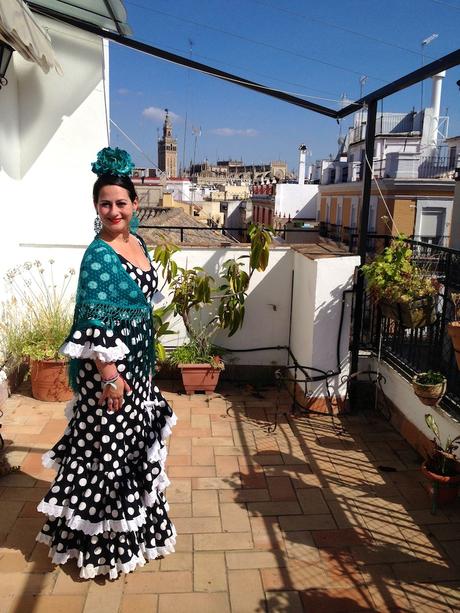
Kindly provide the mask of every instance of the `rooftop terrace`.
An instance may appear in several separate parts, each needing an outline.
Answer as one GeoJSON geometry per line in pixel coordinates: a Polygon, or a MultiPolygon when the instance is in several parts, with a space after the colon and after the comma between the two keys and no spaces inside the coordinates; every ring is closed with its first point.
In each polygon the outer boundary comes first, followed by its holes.
{"type": "Polygon", "coordinates": [[[328,415],[292,416],[289,397],[272,388],[259,389],[221,384],[220,394],[187,396],[177,393],[175,383],[163,382],[161,386],[180,419],[171,437],[167,470],[172,483],[167,492],[178,534],[177,553],[114,580],[79,580],[75,562],[57,568],[47,560],[47,548],[34,540],[43,520],[35,508],[55,474],[41,465],[40,457],[60,436],[64,428],[63,404],[33,401],[26,388],[6,401],[3,429],[9,463],[21,465],[20,471],[0,479],[0,611],[7,613],[63,611],[67,613],[188,612],[232,613],[318,611],[344,613],[363,611],[452,612],[460,610],[460,499],[454,507],[431,514],[430,503],[419,467],[421,459],[383,417],[371,409],[351,415],[332,418],[328,415]],[[279,426],[270,433],[277,412],[279,426]]]}

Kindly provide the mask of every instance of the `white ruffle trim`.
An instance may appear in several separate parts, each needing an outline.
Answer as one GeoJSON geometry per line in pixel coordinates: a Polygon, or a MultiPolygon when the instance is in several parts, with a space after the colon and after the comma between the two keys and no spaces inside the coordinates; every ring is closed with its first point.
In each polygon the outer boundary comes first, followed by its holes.
{"type": "Polygon", "coordinates": [[[144,525],[146,520],[146,514],[145,510],[141,508],[138,516],[130,520],[124,519],[119,520],[107,519],[95,523],[84,519],[77,515],[75,510],[69,507],[65,507],[50,504],[42,500],[37,507],[37,510],[53,518],[64,517],[66,520],[66,524],[70,529],[80,531],[89,536],[96,535],[106,531],[121,532],[134,532],[144,525]]]}
{"type": "Polygon", "coordinates": [[[103,362],[111,362],[123,359],[129,352],[129,348],[120,340],[118,345],[113,347],[106,347],[99,345],[90,344],[87,340],[84,345],[82,345],[69,341],[62,345],[59,351],[62,354],[71,358],[94,359],[98,359],[103,362]]]}
{"type": "Polygon", "coordinates": [[[77,397],[73,396],[67,403],[64,410],[64,415],[69,423],[74,416],[75,406],[77,402],[77,397]]]}
{"type": "MultiPolygon", "coordinates": [[[[160,461],[164,466],[168,452],[166,447],[164,444],[165,439],[171,435],[172,429],[177,423],[177,417],[175,413],[172,414],[174,415],[165,417],[166,423],[160,432],[160,439],[155,440],[155,441],[151,447],[147,448],[147,460],[153,462],[160,461]]],[[[146,407],[149,412],[150,413],[149,407],[146,407]]]]}
{"type": "MultiPolygon", "coordinates": [[[[85,534],[91,536],[99,534],[106,531],[121,532],[134,532],[145,524],[147,515],[145,510],[141,507],[139,515],[131,519],[124,518],[119,520],[109,519],[105,519],[97,522],[93,522],[84,519],[78,515],[76,510],[70,507],[65,507],[58,505],[51,504],[42,500],[37,507],[38,511],[54,518],[65,517],[67,526],[71,529],[81,531],[85,534]]],[[[171,483],[163,467],[161,471],[151,483],[149,492],[145,491],[142,497],[145,507],[152,507],[158,500],[158,494],[163,492],[171,483]]],[[[49,467],[56,463],[49,457],[49,467]]]]}
{"type": "Polygon", "coordinates": [[[46,468],[51,468],[57,471],[58,471],[61,465],[60,463],[55,460],[54,459],[54,453],[51,449],[44,454],[42,456],[42,465],[46,468]]]}
{"type": "Polygon", "coordinates": [[[116,562],[114,568],[107,565],[102,566],[84,565],[83,552],[75,549],[70,550],[64,553],[58,553],[55,547],[51,547],[51,537],[40,532],[37,536],[35,541],[48,545],[50,548],[49,555],[52,559],[52,563],[61,565],[66,563],[70,559],[76,558],[78,567],[80,568],[80,577],[84,579],[90,579],[103,574],[108,574],[110,579],[116,579],[119,573],[127,573],[131,572],[138,566],[143,567],[148,560],[152,560],[162,556],[174,553],[176,541],[176,529],[172,526],[173,532],[172,536],[165,540],[165,546],[153,548],[146,548],[144,544],[140,544],[141,556],[133,556],[130,561],[126,563],[116,562]]]}

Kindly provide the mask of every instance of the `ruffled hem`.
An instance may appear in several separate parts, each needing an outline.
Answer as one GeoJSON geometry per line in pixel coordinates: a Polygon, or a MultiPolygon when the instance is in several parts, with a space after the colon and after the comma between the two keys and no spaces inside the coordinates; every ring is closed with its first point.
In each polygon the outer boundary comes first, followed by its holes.
{"type": "Polygon", "coordinates": [[[64,564],[70,559],[77,559],[77,565],[80,569],[80,578],[87,579],[91,579],[99,575],[104,575],[108,574],[110,579],[116,579],[119,573],[129,573],[137,568],[145,565],[147,561],[155,559],[161,556],[168,555],[175,552],[176,538],[176,529],[172,526],[173,532],[172,536],[166,539],[164,547],[146,548],[144,544],[139,545],[142,556],[133,556],[129,562],[125,563],[117,562],[114,567],[106,565],[102,566],[84,565],[83,560],[83,552],[75,549],[72,549],[64,553],[58,553],[55,547],[51,547],[52,536],[46,535],[41,532],[36,536],[36,541],[44,544],[50,547],[49,556],[54,564],[64,564]]]}
{"type": "MultiPolygon", "coordinates": [[[[119,520],[109,519],[105,519],[97,522],[93,522],[84,519],[78,515],[75,509],[49,503],[43,500],[36,506],[38,511],[52,518],[65,518],[69,528],[73,530],[78,530],[89,536],[93,536],[107,531],[120,532],[134,532],[145,524],[147,515],[145,510],[141,507],[140,512],[137,516],[131,519],[124,518],[119,520]]],[[[142,497],[143,504],[147,508],[153,507],[158,500],[158,495],[164,491],[170,485],[170,481],[165,471],[163,465],[161,471],[151,483],[149,492],[145,491],[142,497]]],[[[56,464],[52,459],[48,458],[49,462],[48,467],[54,467],[53,464],[56,464]]]]}
{"type": "Polygon", "coordinates": [[[167,416],[164,418],[166,423],[160,431],[160,438],[155,441],[147,450],[147,461],[154,462],[158,461],[164,465],[168,453],[167,449],[164,445],[164,441],[172,434],[172,429],[176,424],[178,418],[174,412],[171,416],[167,416]]]}
{"type": "Polygon", "coordinates": [[[49,450],[44,454],[42,456],[42,463],[43,467],[53,469],[57,471],[60,469],[61,465],[60,463],[53,459],[55,454],[54,454],[53,450],[49,450]]]}
{"type": "Polygon", "coordinates": [[[100,534],[106,531],[119,532],[134,532],[144,525],[146,520],[146,513],[144,509],[140,509],[140,514],[131,520],[127,520],[124,518],[120,520],[106,519],[96,523],[86,520],[75,514],[75,510],[69,507],[64,507],[48,503],[42,500],[37,507],[38,511],[52,518],[65,518],[67,526],[72,530],[78,530],[89,536],[100,534]]]}
{"type": "Polygon", "coordinates": [[[64,415],[69,423],[74,416],[74,412],[77,401],[77,397],[73,396],[66,404],[64,411],[64,415]]]}
{"type": "Polygon", "coordinates": [[[90,344],[87,342],[83,345],[69,341],[61,346],[58,352],[71,358],[90,359],[98,359],[103,362],[112,362],[122,360],[129,352],[129,348],[121,340],[118,345],[111,347],[105,347],[102,345],[98,345],[90,344]]]}

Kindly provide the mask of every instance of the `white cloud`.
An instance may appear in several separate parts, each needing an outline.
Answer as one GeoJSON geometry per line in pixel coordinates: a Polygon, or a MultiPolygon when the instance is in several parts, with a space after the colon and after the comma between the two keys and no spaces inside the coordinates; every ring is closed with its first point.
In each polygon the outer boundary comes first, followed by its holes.
{"type": "MultiPolygon", "coordinates": [[[[152,120],[157,121],[163,122],[165,118],[165,114],[166,114],[164,109],[157,107],[151,106],[146,108],[142,111],[142,115],[147,118],[152,120]]],[[[169,115],[172,121],[176,121],[180,120],[180,116],[170,111],[169,110],[169,115]]]]}
{"type": "Polygon", "coordinates": [[[239,136],[252,137],[258,134],[257,130],[252,128],[246,129],[237,129],[225,127],[221,128],[218,128],[210,130],[211,133],[220,136],[228,137],[235,136],[239,136]]]}

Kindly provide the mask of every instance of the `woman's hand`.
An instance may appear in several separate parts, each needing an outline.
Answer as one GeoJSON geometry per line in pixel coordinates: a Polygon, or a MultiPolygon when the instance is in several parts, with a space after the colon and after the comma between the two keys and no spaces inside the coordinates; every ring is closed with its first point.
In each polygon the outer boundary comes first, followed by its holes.
{"type": "Polygon", "coordinates": [[[115,382],[104,386],[97,405],[102,406],[107,401],[107,409],[111,411],[115,412],[122,408],[124,400],[124,394],[132,391],[131,388],[121,376],[118,376],[115,382]]]}

